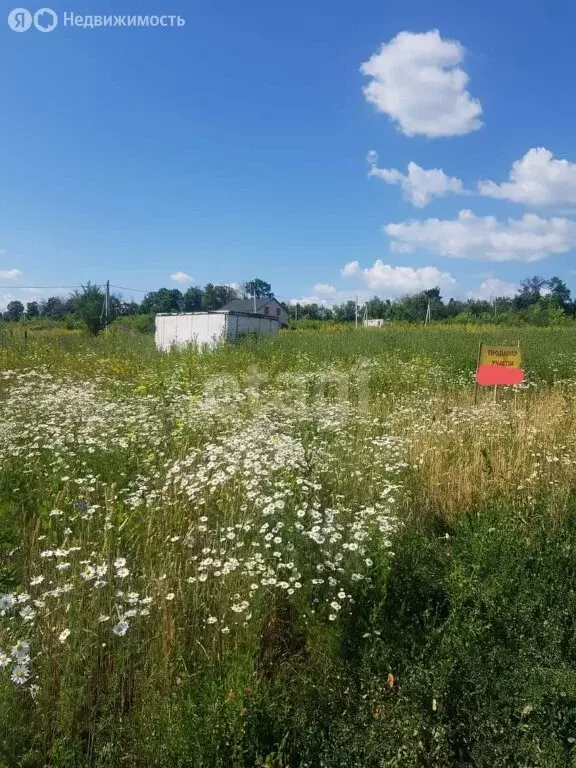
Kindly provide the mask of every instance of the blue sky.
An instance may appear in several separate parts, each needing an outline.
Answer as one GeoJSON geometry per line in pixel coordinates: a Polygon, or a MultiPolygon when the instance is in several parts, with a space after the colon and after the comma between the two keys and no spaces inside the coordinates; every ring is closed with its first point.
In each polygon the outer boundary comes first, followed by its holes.
{"type": "Polygon", "coordinates": [[[566,3],[484,2],[473,7],[454,2],[302,2],[280,3],[203,0],[194,3],[123,0],[108,2],[51,3],[61,22],[51,33],[11,31],[5,19],[0,26],[3,118],[0,122],[0,301],[59,293],[50,289],[35,292],[17,286],[74,285],[91,280],[147,290],[190,285],[170,278],[183,272],[197,283],[238,282],[258,276],[269,281],[279,297],[342,299],[352,294],[394,296],[439,282],[445,295],[489,294],[510,291],[521,278],[536,273],[561,276],[575,290],[576,190],[575,5],[566,3]],[[187,20],[183,28],[82,28],[62,26],[63,14],[179,14],[187,20]],[[503,187],[517,161],[517,180],[503,187]],[[493,181],[480,194],[479,181],[493,181]]]}

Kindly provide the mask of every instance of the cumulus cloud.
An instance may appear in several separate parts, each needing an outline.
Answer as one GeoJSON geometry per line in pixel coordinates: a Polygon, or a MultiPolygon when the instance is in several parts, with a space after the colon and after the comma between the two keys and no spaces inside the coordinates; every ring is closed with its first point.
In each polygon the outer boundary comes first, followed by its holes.
{"type": "Polygon", "coordinates": [[[345,277],[354,275],[358,273],[359,269],[359,261],[353,261],[344,265],[344,266],[341,270],[341,275],[345,277]]]}
{"type": "Polygon", "coordinates": [[[404,198],[408,200],[416,207],[423,208],[435,197],[443,197],[451,193],[456,194],[463,192],[462,181],[455,177],[450,177],[440,169],[424,169],[412,161],[408,165],[408,174],[403,174],[400,170],[377,168],[378,155],[372,150],[367,159],[371,166],[369,175],[380,179],[389,184],[399,185],[403,190],[404,198]]]}
{"type": "Polygon", "coordinates": [[[330,284],[324,283],[316,283],[313,288],[314,293],[320,296],[329,297],[336,295],[336,288],[330,284]]]}
{"type": "Polygon", "coordinates": [[[0,279],[9,280],[16,280],[22,277],[22,272],[18,269],[13,268],[13,269],[4,270],[0,270],[0,279]]]}
{"type": "Polygon", "coordinates": [[[559,204],[576,204],[576,164],[563,159],[554,159],[553,153],[544,147],[531,148],[521,159],[513,162],[508,181],[500,184],[490,181],[481,181],[478,185],[478,191],[485,196],[504,199],[532,206],[541,206],[559,204]]]}
{"type": "Polygon", "coordinates": [[[415,293],[438,286],[449,291],[458,284],[450,273],[442,272],[433,266],[417,268],[406,266],[392,266],[379,259],[378,258],[371,267],[356,270],[368,287],[377,294],[389,297],[396,297],[415,293]]]}
{"type": "Polygon", "coordinates": [[[334,305],[343,304],[349,301],[355,301],[357,296],[360,305],[372,297],[373,293],[364,289],[358,290],[339,290],[326,284],[319,283],[313,287],[314,293],[300,297],[296,297],[289,300],[288,303],[293,304],[315,304],[322,305],[326,307],[333,307],[334,305]],[[319,288],[331,287],[330,293],[316,290],[319,288]]]}
{"type": "Polygon", "coordinates": [[[311,305],[313,304],[327,306],[333,305],[327,301],[327,299],[320,296],[314,295],[310,295],[297,298],[299,297],[288,300],[288,304],[295,305],[311,305]]]}
{"type": "Polygon", "coordinates": [[[0,310],[4,310],[9,302],[17,300],[21,302],[25,305],[29,302],[38,301],[49,296],[65,296],[69,294],[69,289],[62,288],[40,289],[26,287],[22,288],[15,285],[9,292],[4,293],[0,293],[0,310]]]}
{"type": "Polygon", "coordinates": [[[176,272],[171,274],[169,278],[173,281],[183,283],[188,283],[193,282],[193,278],[185,272],[181,271],[176,272]]]}
{"type": "Polygon", "coordinates": [[[520,287],[518,284],[504,281],[497,278],[488,278],[481,283],[478,289],[468,292],[467,296],[472,299],[491,300],[498,297],[511,297],[516,294],[520,287]]]}
{"type": "Polygon", "coordinates": [[[479,118],[482,113],[481,103],[472,97],[467,88],[469,77],[460,66],[465,56],[465,48],[457,41],[443,39],[437,29],[424,33],[401,32],[389,42],[383,43],[379,51],[361,65],[361,72],[371,80],[363,89],[366,99],[375,106],[378,111],[386,114],[396,123],[399,130],[407,136],[424,135],[430,137],[450,136],[467,134],[480,128],[482,124],[479,118]]]}
{"type": "Polygon", "coordinates": [[[491,216],[479,217],[469,210],[462,210],[454,220],[442,220],[435,218],[420,221],[412,220],[386,225],[384,230],[392,240],[391,248],[395,251],[405,253],[423,249],[446,256],[471,259],[480,259],[499,262],[504,261],[534,262],[555,254],[566,253],[576,245],[576,223],[564,218],[542,218],[534,214],[525,214],[521,219],[500,221],[491,216]]]}

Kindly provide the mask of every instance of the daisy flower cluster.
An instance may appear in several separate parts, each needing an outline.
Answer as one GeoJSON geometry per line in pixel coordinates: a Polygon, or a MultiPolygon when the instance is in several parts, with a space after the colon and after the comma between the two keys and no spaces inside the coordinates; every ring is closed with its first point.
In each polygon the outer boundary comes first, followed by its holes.
{"type": "MultiPolygon", "coordinates": [[[[30,648],[27,642],[20,640],[8,651],[5,651],[0,648],[0,669],[8,669],[11,681],[17,685],[22,685],[27,682],[30,676],[29,667],[30,658],[29,654],[30,648]]],[[[5,595],[0,597],[0,606],[4,598],[5,601],[9,596],[5,595]]]]}
{"type": "MultiPolygon", "coordinates": [[[[357,583],[370,580],[374,554],[389,558],[407,466],[404,440],[390,435],[385,419],[375,417],[358,394],[355,376],[332,367],[323,373],[298,373],[275,378],[219,374],[201,383],[189,383],[180,369],[168,380],[129,385],[101,378],[85,384],[40,370],[4,372],[0,405],[0,459],[6,471],[2,492],[20,518],[23,541],[10,555],[18,567],[20,586],[0,597],[0,646],[14,649],[22,636],[35,654],[48,647],[63,653],[82,636],[106,643],[103,631],[111,638],[130,636],[138,623],[141,637],[154,617],[193,609],[198,631],[217,632],[224,636],[269,609],[278,595],[297,602],[306,616],[334,622],[350,606],[357,583]]],[[[10,677],[15,664],[22,684],[30,679],[30,655],[21,658],[5,652],[10,677]]]]}

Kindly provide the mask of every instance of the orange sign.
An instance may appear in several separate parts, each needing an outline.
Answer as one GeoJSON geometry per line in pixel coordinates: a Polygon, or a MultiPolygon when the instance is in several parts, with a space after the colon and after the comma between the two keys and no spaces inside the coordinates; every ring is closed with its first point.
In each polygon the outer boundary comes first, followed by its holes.
{"type": "Polygon", "coordinates": [[[520,384],[524,379],[524,372],[521,367],[522,357],[520,347],[509,347],[495,346],[481,343],[479,352],[476,381],[479,385],[491,386],[520,384]]]}

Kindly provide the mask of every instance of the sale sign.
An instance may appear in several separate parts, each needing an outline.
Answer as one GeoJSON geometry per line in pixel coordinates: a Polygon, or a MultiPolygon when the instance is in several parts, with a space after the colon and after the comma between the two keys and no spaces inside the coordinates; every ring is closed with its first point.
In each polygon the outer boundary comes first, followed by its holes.
{"type": "Polygon", "coordinates": [[[479,352],[476,379],[477,384],[488,386],[521,384],[524,379],[524,372],[521,367],[522,357],[520,347],[512,347],[494,346],[481,343],[479,352]]]}

